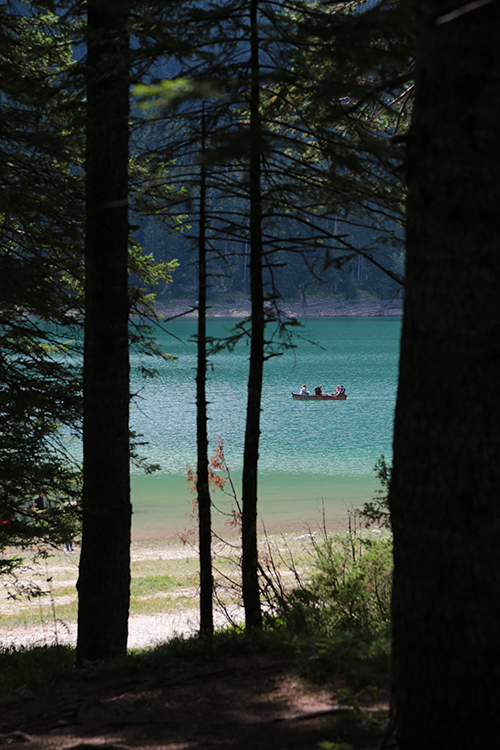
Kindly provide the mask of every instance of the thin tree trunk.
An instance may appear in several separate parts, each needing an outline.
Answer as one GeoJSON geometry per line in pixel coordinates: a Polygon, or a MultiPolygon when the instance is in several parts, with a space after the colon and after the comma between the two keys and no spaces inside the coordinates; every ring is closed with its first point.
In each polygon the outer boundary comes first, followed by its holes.
{"type": "Polygon", "coordinates": [[[246,627],[251,628],[262,628],[262,619],[258,581],[257,520],[259,438],[264,352],[264,296],[262,272],[263,247],[262,236],[261,171],[262,137],[260,115],[260,80],[258,24],[258,0],[250,0],[251,41],[251,88],[250,111],[250,259],[251,327],[251,343],[242,486],[242,580],[246,627]]]}
{"type": "Polygon", "coordinates": [[[206,246],[206,175],[205,152],[205,117],[202,111],[202,137],[200,179],[199,242],[198,342],[197,375],[197,482],[199,525],[200,583],[200,631],[202,635],[213,635],[213,581],[211,547],[211,500],[209,484],[206,385],[206,369],[207,365],[206,348],[207,277],[206,246]]]}
{"type": "Polygon", "coordinates": [[[441,0],[432,5],[418,3],[425,18],[417,52],[417,92],[407,158],[409,190],[406,287],[390,501],[394,536],[393,652],[394,664],[392,745],[403,750],[441,750],[445,747],[469,750],[500,747],[500,509],[500,328],[499,305],[500,273],[500,140],[500,6],[496,2],[480,8],[460,8],[457,17],[437,23],[435,18],[450,11],[450,3],[441,0]]]}
{"type": "Polygon", "coordinates": [[[106,659],[125,654],[127,645],[130,578],[130,538],[131,516],[129,473],[129,443],[128,262],[128,169],[129,51],[127,3],[122,0],[88,0],[88,21],[86,197],[86,302],[84,365],[84,455],[83,534],[78,586],[79,598],[77,661],[106,659]]]}

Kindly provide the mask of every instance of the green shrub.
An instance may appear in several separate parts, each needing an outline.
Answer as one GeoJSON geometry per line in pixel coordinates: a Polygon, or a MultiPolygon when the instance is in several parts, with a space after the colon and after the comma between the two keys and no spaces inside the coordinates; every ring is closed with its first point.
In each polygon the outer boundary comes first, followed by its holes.
{"type": "Polygon", "coordinates": [[[315,570],[310,581],[294,589],[288,594],[284,594],[276,604],[276,613],[290,629],[301,634],[313,633],[327,635],[331,633],[363,631],[374,632],[386,628],[390,621],[390,606],[392,571],[392,543],[388,538],[361,540],[353,540],[353,535],[335,535],[327,538],[323,543],[316,546],[315,570]]]}
{"type": "Polygon", "coordinates": [[[337,537],[328,538],[318,549],[317,572],[313,577],[312,590],[318,601],[321,602],[327,616],[328,630],[347,632],[358,630],[376,631],[389,624],[392,575],[392,542],[386,539],[362,542],[357,553],[350,537],[337,537]]]}
{"type": "Polygon", "coordinates": [[[272,610],[275,627],[281,627],[295,635],[305,671],[317,678],[334,679],[339,676],[346,677],[360,684],[381,684],[388,679],[390,655],[390,608],[392,573],[392,540],[388,537],[362,539],[356,534],[330,536],[315,547],[316,556],[315,569],[308,582],[302,583],[288,593],[282,591],[272,610]]]}

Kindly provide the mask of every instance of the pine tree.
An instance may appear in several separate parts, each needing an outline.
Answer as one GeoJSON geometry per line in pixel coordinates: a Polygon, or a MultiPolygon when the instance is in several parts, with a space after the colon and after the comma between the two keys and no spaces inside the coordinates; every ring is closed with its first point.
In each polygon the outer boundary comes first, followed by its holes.
{"type": "Polygon", "coordinates": [[[500,618],[500,557],[498,549],[500,473],[500,349],[498,306],[500,271],[498,207],[500,199],[500,47],[498,43],[499,3],[472,3],[460,6],[441,0],[431,5],[418,1],[418,31],[416,93],[413,119],[408,138],[408,220],[406,288],[394,440],[394,463],[389,496],[394,539],[392,736],[386,746],[409,750],[457,747],[472,750],[500,745],[500,652],[498,634],[500,618]]]}
{"type": "Polygon", "coordinates": [[[128,266],[129,222],[128,216],[129,110],[129,4],[120,0],[87,0],[87,49],[86,202],[86,264],[83,439],[84,443],[83,533],[78,587],[79,600],[77,664],[87,660],[106,659],[125,654],[127,645],[130,584],[130,535],[131,527],[129,431],[128,266]]]}
{"type": "Polygon", "coordinates": [[[199,526],[200,588],[200,634],[212,636],[213,632],[213,591],[211,502],[208,459],[206,376],[207,370],[207,337],[206,324],[207,302],[207,260],[205,212],[206,208],[207,168],[204,160],[205,142],[205,128],[204,113],[202,110],[201,134],[199,216],[200,214],[198,245],[198,275],[199,279],[198,294],[197,360],[197,482],[196,486],[198,502],[199,526]]]}
{"type": "Polygon", "coordinates": [[[69,85],[67,76],[72,65],[68,31],[72,25],[38,7],[35,2],[26,13],[15,4],[0,7],[0,82],[2,94],[0,102],[0,177],[4,188],[0,194],[0,345],[0,545],[27,546],[37,539],[56,544],[63,540],[67,523],[74,524],[61,510],[61,504],[79,498],[81,487],[80,466],[66,445],[72,437],[77,440],[81,411],[81,384],[80,369],[82,310],[81,288],[83,273],[81,218],[83,199],[77,168],[83,150],[78,124],[82,116],[78,93],[69,85]],[[43,516],[31,514],[34,496],[44,490],[47,502],[43,516]]]}

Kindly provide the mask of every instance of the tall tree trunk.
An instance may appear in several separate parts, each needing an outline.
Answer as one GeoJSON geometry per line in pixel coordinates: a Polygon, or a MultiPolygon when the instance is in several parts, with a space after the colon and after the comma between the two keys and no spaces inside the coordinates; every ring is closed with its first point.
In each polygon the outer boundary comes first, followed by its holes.
{"type": "Polygon", "coordinates": [[[206,348],[207,277],[206,238],[206,174],[205,151],[205,116],[202,110],[202,135],[200,181],[199,238],[199,289],[198,308],[197,397],[197,485],[199,524],[200,586],[200,634],[205,635],[213,635],[213,581],[211,547],[211,500],[209,484],[206,385],[206,369],[207,365],[206,348]]]}
{"type": "Polygon", "coordinates": [[[442,750],[445,746],[468,750],[500,747],[500,313],[500,224],[497,216],[500,204],[500,4],[494,3],[477,8],[465,6],[453,17],[435,18],[455,7],[445,0],[432,4],[419,2],[423,17],[417,56],[417,91],[407,159],[409,188],[406,290],[394,442],[394,466],[390,493],[395,559],[393,606],[394,662],[393,709],[393,744],[403,750],[442,750]]]}
{"type": "Polygon", "coordinates": [[[242,579],[246,626],[250,628],[262,628],[262,619],[258,581],[257,520],[259,438],[264,352],[264,296],[262,271],[263,251],[262,228],[261,178],[262,132],[260,114],[260,79],[258,23],[258,0],[250,0],[251,41],[251,87],[250,110],[250,257],[251,331],[251,343],[242,485],[242,579]]]}
{"type": "Polygon", "coordinates": [[[86,301],[84,368],[84,456],[83,535],[78,587],[79,599],[77,664],[87,660],[106,659],[125,654],[127,645],[130,577],[130,541],[131,513],[129,471],[129,423],[128,280],[127,266],[128,246],[128,162],[129,67],[128,4],[125,0],[88,0],[87,125],[86,159],[86,301]]]}

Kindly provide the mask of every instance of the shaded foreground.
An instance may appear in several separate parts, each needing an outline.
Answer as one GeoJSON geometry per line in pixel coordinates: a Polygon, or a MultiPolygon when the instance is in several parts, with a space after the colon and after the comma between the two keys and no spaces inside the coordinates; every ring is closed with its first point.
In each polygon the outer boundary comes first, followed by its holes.
{"type": "MultiPolygon", "coordinates": [[[[286,561],[291,553],[302,580],[310,580],[314,569],[320,574],[315,588],[299,590],[263,632],[246,634],[235,628],[216,633],[211,640],[177,638],[151,648],[160,639],[167,640],[166,618],[193,616],[192,604],[197,600],[197,559],[190,545],[133,545],[132,610],[131,624],[139,620],[144,624],[140,642],[150,649],[132,653],[125,659],[103,665],[87,665],[75,672],[73,648],[65,646],[0,651],[0,744],[46,748],[130,747],[195,749],[210,746],[243,750],[254,748],[317,750],[366,750],[377,747],[387,722],[389,671],[389,655],[385,619],[373,609],[372,589],[382,594],[387,573],[387,549],[373,538],[365,554],[351,564],[354,537],[338,537],[322,544],[322,555],[311,556],[312,534],[269,540],[267,549],[279,565],[281,584],[297,582],[286,561]],[[338,584],[335,602],[328,595],[321,581],[338,584]]],[[[29,631],[43,627],[46,644],[62,641],[62,632],[75,621],[76,603],[74,584],[78,554],[57,553],[40,575],[49,586],[48,595],[38,600],[39,618],[21,602],[10,601],[11,612],[0,631],[5,643],[18,631],[24,645],[29,631]]],[[[218,547],[220,566],[227,564],[225,545],[218,547]]]]}
{"type": "MultiPolygon", "coordinates": [[[[141,667],[117,675],[70,686],[47,695],[22,700],[2,706],[0,725],[0,744],[8,743],[9,747],[50,748],[127,747],[183,749],[208,747],[247,750],[258,748],[319,748],[324,743],[338,743],[343,748],[374,748],[381,739],[387,716],[387,703],[385,694],[359,705],[341,683],[319,688],[300,677],[293,657],[245,656],[207,662],[141,667]]],[[[338,748],[333,744],[324,744],[325,748],[338,748]]]]}

